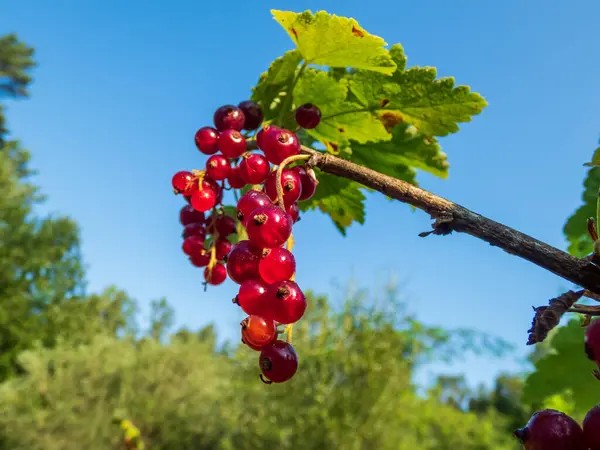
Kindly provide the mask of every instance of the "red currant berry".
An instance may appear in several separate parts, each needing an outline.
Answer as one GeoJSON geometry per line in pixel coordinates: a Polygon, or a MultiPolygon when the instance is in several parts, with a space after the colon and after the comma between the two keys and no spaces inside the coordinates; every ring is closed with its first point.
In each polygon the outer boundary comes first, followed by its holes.
{"type": "Polygon", "coordinates": [[[217,201],[217,194],[214,189],[208,186],[204,186],[202,190],[196,190],[192,193],[191,198],[191,204],[193,208],[200,212],[205,212],[211,209],[216,205],[217,201]]]}
{"type": "MultiPolygon", "coordinates": [[[[281,176],[281,182],[283,193],[283,201],[285,206],[288,206],[298,201],[302,192],[302,185],[300,177],[297,172],[291,169],[283,169],[281,176]]],[[[278,198],[276,185],[277,175],[277,171],[273,171],[269,175],[266,180],[264,185],[265,193],[270,197],[273,202],[276,202],[278,198]]]]}
{"type": "Polygon", "coordinates": [[[245,119],[244,114],[241,109],[232,105],[224,105],[217,109],[214,115],[214,124],[218,131],[223,131],[229,129],[240,131],[243,128],[245,119]]]}
{"type": "Polygon", "coordinates": [[[246,141],[240,132],[236,130],[230,129],[231,130],[226,130],[220,133],[218,141],[218,147],[222,154],[228,158],[237,158],[241,156],[246,150],[246,141]]]}
{"type": "Polygon", "coordinates": [[[600,450],[600,404],[590,409],[586,415],[583,421],[583,429],[584,437],[586,444],[589,448],[589,450],[600,450]]]}
{"type": "Polygon", "coordinates": [[[195,143],[199,151],[207,155],[211,155],[217,152],[217,142],[219,134],[217,130],[211,127],[202,127],[196,132],[195,137],[195,143]]]}
{"type": "Polygon", "coordinates": [[[230,163],[228,159],[221,155],[214,155],[209,157],[206,163],[206,173],[210,178],[214,180],[219,181],[226,179],[229,174],[231,168],[230,163]]]}
{"type": "Polygon", "coordinates": [[[296,323],[305,313],[307,306],[305,295],[294,281],[285,280],[269,285],[267,289],[266,298],[269,304],[273,307],[271,316],[277,322],[284,324],[296,323]]]}
{"type": "Polygon", "coordinates": [[[232,248],[232,245],[230,241],[226,239],[222,238],[221,238],[216,241],[215,245],[215,249],[216,257],[218,260],[222,260],[228,255],[232,248]]]}
{"type": "Polygon", "coordinates": [[[189,189],[190,184],[194,181],[194,176],[191,172],[187,171],[179,171],[173,175],[172,180],[172,186],[174,190],[177,194],[187,194],[189,189]]]}
{"type": "Polygon", "coordinates": [[[525,427],[516,430],[512,433],[524,446],[526,450],[587,450],[583,440],[583,432],[579,424],[573,419],[564,413],[550,409],[535,412],[525,427]]]}
{"type": "Polygon", "coordinates": [[[277,335],[275,325],[273,321],[257,315],[250,315],[241,322],[242,332],[242,338],[245,343],[257,347],[262,347],[275,341],[277,335]]]}
{"type": "Polygon", "coordinates": [[[259,366],[263,375],[272,382],[277,383],[281,383],[287,381],[293,377],[297,370],[298,366],[298,357],[292,345],[286,342],[277,339],[276,341],[262,349],[259,359],[259,366]]]}
{"type": "Polygon", "coordinates": [[[283,129],[279,129],[265,133],[262,139],[263,151],[268,161],[273,164],[278,165],[287,158],[291,156],[296,155],[300,152],[300,144],[296,135],[291,131],[283,129]]]}
{"type": "Polygon", "coordinates": [[[586,327],[585,332],[585,351],[587,355],[590,360],[594,361],[600,365],[600,319],[595,319],[586,327]]]}
{"type": "Polygon", "coordinates": [[[285,248],[275,248],[264,252],[266,253],[259,262],[259,274],[264,281],[269,284],[275,283],[281,281],[289,280],[296,270],[296,263],[293,254],[285,248]]]}
{"type": "Polygon", "coordinates": [[[294,203],[286,207],[286,211],[290,216],[292,219],[293,223],[294,223],[298,222],[300,218],[300,214],[299,207],[297,203],[294,203]]]}
{"type": "Polygon", "coordinates": [[[246,101],[240,102],[238,106],[244,114],[245,118],[243,129],[248,130],[254,130],[258,128],[261,124],[264,118],[264,115],[259,105],[252,101],[248,100],[246,101]]]}
{"type": "Polygon", "coordinates": [[[272,203],[268,195],[261,191],[256,190],[252,189],[242,195],[237,204],[237,217],[240,222],[245,225],[245,219],[250,216],[253,211],[259,207],[269,205],[272,203]]]}
{"type": "Polygon", "coordinates": [[[303,166],[296,166],[291,170],[295,171],[300,178],[301,182],[301,194],[298,200],[302,201],[310,199],[316,191],[317,186],[318,182],[314,173],[313,169],[307,169],[303,166]]]}
{"type": "Polygon", "coordinates": [[[260,154],[250,154],[244,158],[240,164],[240,174],[245,182],[248,184],[263,184],[270,172],[270,165],[266,158],[260,154]]]}
{"type": "Polygon", "coordinates": [[[265,315],[266,309],[265,296],[267,289],[267,284],[262,280],[257,278],[255,279],[249,279],[240,284],[241,285],[237,295],[235,301],[247,315],[265,315]]]}
{"type": "Polygon", "coordinates": [[[263,148],[264,136],[267,134],[281,129],[281,128],[271,124],[272,125],[267,125],[260,130],[259,131],[256,136],[256,143],[259,149],[264,150],[263,148]]]}
{"type": "Polygon", "coordinates": [[[257,247],[270,249],[282,246],[289,238],[292,232],[292,219],[287,213],[278,207],[273,205],[268,205],[257,208],[253,211],[246,221],[246,228],[249,240],[257,247]]]}
{"type": "Polygon", "coordinates": [[[180,218],[180,223],[184,226],[188,225],[192,223],[204,223],[204,213],[199,212],[194,209],[189,205],[185,205],[185,206],[181,208],[180,213],[179,220],[180,218]]]}
{"type": "Polygon", "coordinates": [[[203,267],[207,266],[210,260],[210,254],[207,250],[203,249],[198,253],[196,253],[190,256],[190,262],[196,267],[203,267]]]}
{"type": "Polygon", "coordinates": [[[320,122],[321,118],[321,112],[319,108],[315,105],[310,103],[306,103],[297,108],[295,115],[296,121],[301,128],[308,129],[312,129],[318,126],[320,122]]]}
{"type": "Polygon", "coordinates": [[[236,222],[234,218],[230,216],[226,215],[220,215],[216,220],[216,227],[217,231],[221,237],[225,237],[230,235],[236,233],[236,222]]]}
{"type": "Polygon", "coordinates": [[[240,166],[236,166],[231,168],[227,180],[231,188],[238,189],[244,188],[247,184],[241,175],[241,171],[239,167],[240,166]]]}
{"type": "Polygon", "coordinates": [[[205,281],[209,284],[213,285],[217,285],[221,284],[226,280],[227,276],[227,271],[224,265],[218,262],[210,271],[207,266],[204,272],[205,281]]]}
{"type": "Polygon", "coordinates": [[[192,223],[185,226],[182,233],[182,237],[185,239],[191,236],[198,236],[204,241],[206,237],[206,230],[203,223],[199,222],[195,223],[192,223]]]}
{"type": "Polygon", "coordinates": [[[258,267],[261,255],[261,249],[256,247],[249,240],[242,240],[232,247],[227,259],[227,271],[229,276],[235,283],[240,284],[247,280],[259,278],[258,267]]]}
{"type": "Polygon", "coordinates": [[[191,256],[195,254],[200,253],[204,250],[204,246],[205,240],[200,236],[196,235],[192,235],[184,239],[182,246],[182,250],[186,255],[191,256]]]}

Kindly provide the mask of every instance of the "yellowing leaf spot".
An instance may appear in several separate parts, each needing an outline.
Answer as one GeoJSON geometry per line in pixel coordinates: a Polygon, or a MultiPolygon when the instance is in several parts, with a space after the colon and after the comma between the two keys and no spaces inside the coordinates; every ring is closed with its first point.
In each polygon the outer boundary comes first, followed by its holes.
{"type": "Polygon", "coordinates": [[[352,29],[352,31],[353,35],[361,38],[364,37],[364,33],[359,29],[355,26],[353,24],[352,29]]]}
{"type": "Polygon", "coordinates": [[[390,99],[384,98],[386,99],[383,99],[380,103],[380,107],[382,107],[382,108],[386,106],[386,105],[390,103],[390,99]]]}
{"type": "Polygon", "coordinates": [[[389,133],[395,126],[404,122],[404,118],[400,113],[391,111],[387,111],[380,114],[380,119],[382,123],[389,133]]]}
{"type": "Polygon", "coordinates": [[[290,26],[289,31],[294,34],[295,38],[298,39],[298,35],[296,31],[292,26],[291,28],[290,26]]]}

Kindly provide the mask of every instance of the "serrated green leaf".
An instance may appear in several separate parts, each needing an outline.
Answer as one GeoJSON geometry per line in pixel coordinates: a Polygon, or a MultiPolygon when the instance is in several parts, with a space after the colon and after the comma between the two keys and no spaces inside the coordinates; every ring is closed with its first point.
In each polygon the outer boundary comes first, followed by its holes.
{"type": "Polygon", "coordinates": [[[468,86],[454,86],[454,78],[436,79],[436,69],[432,67],[415,67],[405,70],[406,60],[402,46],[397,44],[390,49],[390,53],[397,65],[397,70],[389,77],[370,71],[360,70],[350,78],[350,89],[364,107],[374,111],[379,111],[380,118],[390,126],[401,123],[412,124],[423,134],[429,136],[443,136],[459,131],[458,123],[469,122],[472,116],[479,114],[487,104],[482,96],[471,91],[468,86]]]}
{"type": "Polygon", "coordinates": [[[445,154],[434,138],[428,138],[417,132],[413,126],[401,125],[395,127],[392,131],[392,140],[365,144],[352,144],[352,154],[350,158],[353,162],[365,166],[382,173],[416,184],[414,168],[420,169],[442,178],[447,178],[449,165],[445,154]]]}
{"type": "MultiPolygon", "coordinates": [[[[584,181],[583,204],[572,214],[564,225],[563,232],[569,243],[568,251],[575,256],[579,257],[583,257],[589,254],[593,251],[593,242],[588,233],[587,224],[587,219],[591,217],[596,217],[596,207],[600,185],[600,167],[592,167],[588,171],[584,181]]],[[[600,147],[594,153],[592,161],[600,160],[600,147]]]]}
{"type": "Polygon", "coordinates": [[[524,400],[530,404],[537,402],[541,402],[554,395],[569,392],[577,411],[586,411],[597,403],[599,383],[591,373],[595,366],[586,356],[584,349],[584,330],[581,326],[581,320],[573,319],[565,326],[557,328],[551,339],[550,346],[553,351],[535,362],[535,371],[527,377],[524,390],[524,400]]]}
{"type": "Polygon", "coordinates": [[[312,103],[318,106],[324,119],[315,129],[307,130],[307,133],[327,145],[334,145],[339,149],[343,148],[348,145],[348,141],[365,142],[388,139],[392,136],[387,132],[382,122],[367,111],[358,112],[336,116],[340,111],[359,110],[361,106],[347,102],[348,84],[346,79],[337,80],[324,71],[313,69],[307,69],[299,80],[294,90],[294,103],[298,105],[306,103],[312,103]]]}
{"type": "Polygon", "coordinates": [[[261,105],[265,116],[264,120],[267,121],[274,119],[279,113],[284,96],[285,97],[302,59],[300,52],[296,50],[287,51],[282,57],[279,57],[272,62],[267,72],[261,74],[258,83],[252,90],[253,91],[251,99],[261,105]]]}
{"type": "Polygon", "coordinates": [[[336,227],[345,237],[347,229],[354,221],[364,225],[365,215],[365,197],[359,184],[341,177],[334,176],[315,169],[319,183],[318,188],[314,196],[310,199],[304,202],[300,202],[299,205],[302,211],[311,210],[317,208],[330,216],[336,227]]]}
{"type": "Polygon", "coordinates": [[[331,15],[324,11],[320,11],[313,15],[310,11],[300,13],[272,10],[273,17],[288,33],[307,63],[335,67],[351,67],[379,72],[385,74],[391,74],[395,68],[395,64],[385,47],[387,43],[381,38],[370,34],[365,30],[353,19],[331,15]]]}

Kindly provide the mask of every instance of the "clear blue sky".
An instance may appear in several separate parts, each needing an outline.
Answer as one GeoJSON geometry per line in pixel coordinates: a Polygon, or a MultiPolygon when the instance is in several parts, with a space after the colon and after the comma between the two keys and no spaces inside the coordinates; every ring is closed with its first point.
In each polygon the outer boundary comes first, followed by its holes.
{"type": "MultiPolygon", "coordinates": [[[[202,272],[192,267],[180,251],[181,229],[177,218],[181,203],[169,188],[171,173],[184,168],[202,168],[204,161],[191,142],[196,128],[211,122],[213,110],[222,104],[242,101],[271,60],[293,47],[287,35],[271,17],[268,9],[321,10],[356,18],[367,30],[383,37],[390,44],[403,43],[411,65],[436,65],[441,76],[455,76],[458,84],[468,84],[487,98],[490,106],[457,134],[441,140],[451,163],[450,178],[442,181],[423,174],[420,178],[423,187],[557,246],[564,247],[562,224],[580,201],[584,162],[589,158],[600,134],[600,26],[600,1],[539,0],[424,2],[329,0],[195,2],[191,1],[7,1],[0,8],[0,33],[15,31],[38,51],[32,100],[9,104],[9,128],[33,153],[32,165],[41,171],[37,180],[50,199],[43,210],[70,215],[80,223],[90,289],[96,291],[114,283],[139,300],[146,312],[149,300],[165,295],[177,311],[177,324],[196,328],[214,320],[222,337],[237,337],[240,315],[230,302],[237,287],[232,283],[202,292],[202,272]]],[[[368,199],[367,224],[352,228],[344,240],[327,218],[310,212],[297,227],[298,281],[305,287],[340,297],[340,288],[353,277],[360,286],[376,289],[392,274],[407,285],[408,308],[426,323],[452,328],[473,326],[513,342],[522,356],[533,305],[544,303],[569,283],[469,236],[419,238],[416,234],[430,228],[428,216],[372,194],[368,199]]],[[[451,370],[466,371],[471,382],[488,381],[501,369],[518,369],[513,359],[469,358],[451,370]]]]}

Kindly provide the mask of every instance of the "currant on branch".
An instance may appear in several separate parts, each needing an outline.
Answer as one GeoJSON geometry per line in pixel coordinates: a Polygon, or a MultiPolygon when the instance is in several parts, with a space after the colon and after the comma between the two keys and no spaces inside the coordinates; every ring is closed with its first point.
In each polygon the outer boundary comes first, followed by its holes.
{"type": "Polygon", "coordinates": [[[229,158],[239,158],[246,150],[246,140],[239,131],[233,129],[229,129],[220,133],[217,144],[218,148],[225,157],[229,158]]]}
{"type": "Polygon", "coordinates": [[[194,209],[189,205],[186,205],[181,208],[179,217],[180,223],[184,226],[188,225],[192,223],[203,223],[205,219],[204,214],[194,209]]]}
{"type": "Polygon", "coordinates": [[[222,155],[214,155],[209,157],[206,163],[206,175],[212,179],[218,181],[225,180],[228,176],[231,169],[230,163],[228,159],[222,155]]]}
{"type": "Polygon", "coordinates": [[[257,315],[250,315],[241,322],[242,334],[242,338],[244,342],[258,348],[263,347],[275,341],[277,334],[275,325],[273,321],[257,315]]]}
{"type": "Polygon", "coordinates": [[[585,334],[585,351],[589,359],[596,362],[600,366],[600,319],[595,319],[586,327],[585,334]]]}
{"type": "Polygon", "coordinates": [[[205,281],[209,284],[214,285],[218,285],[223,283],[227,277],[227,271],[225,267],[222,263],[218,263],[211,269],[206,267],[204,274],[205,281]]]}
{"type": "Polygon", "coordinates": [[[199,252],[192,255],[190,255],[189,259],[192,265],[196,267],[204,267],[208,265],[210,261],[210,254],[207,250],[203,249],[202,248],[199,252]]]}
{"type": "Polygon", "coordinates": [[[195,209],[200,212],[204,212],[208,211],[214,207],[217,203],[218,198],[217,194],[213,188],[209,186],[204,186],[201,190],[199,189],[195,190],[191,195],[191,206],[195,209]]]}
{"type": "MultiPolygon", "coordinates": [[[[283,201],[285,206],[288,206],[298,201],[302,193],[302,183],[299,174],[292,169],[284,168],[281,173],[281,184],[283,192],[283,201]]],[[[277,171],[273,171],[268,176],[265,182],[264,187],[265,192],[273,202],[276,202],[278,198],[277,187],[277,171]]]]}
{"type": "Polygon", "coordinates": [[[286,212],[289,214],[292,219],[293,223],[299,222],[300,218],[300,212],[299,207],[297,203],[294,203],[286,207],[286,212]]]}
{"type": "Polygon", "coordinates": [[[310,199],[315,194],[318,183],[314,171],[303,166],[297,166],[292,169],[299,177],[301,182],[301,192],[300,196],[298,200],[303,201],[310,199]]]}
{"type": "Polygon", "coordinates": [[[221,237],[216,241],[215,245],[215,249],[216,255],[217,260],[223,260],[230,252],[233,246],[231,242],[227,238],[221,237]]]}
{"type": "Polygon", "coordinates": [[[191,236],[198,236],[204,241],[206,237],[206,230],[204,224],[200,222],[192,223],[185,226],[182,232],[182,237],[185,239],[191,236]]]}
{"type": "Polygon", "coordinates": [[[579,424],[569,416],[556,410],[550,409],[546,409],[534,413],[525,427],[516,430],[512,433],[523,445],[526,450],[588,450],[584,442],[583,431],[579,424]]]}
{"type": "Polygon", "coordinates": [[[262,110],[259,105],[252,101],[246,100],[238,104],[238,108],[244,113],[245,120],[244,122],[243,129],[248,130],[255,130],[260,126],[263,121],[264,117],[262,110]]]}
{"type": "Polygon", "coordinates": [[[266,205],[255,209],[246,220],[246,228],[249,240],[257,247],[271,249],[282,246],[289,238],[292,232],[292,219],[286,212],[277,206],[273,205],[266,205]]]}
{"type": "Polygon", "coordinates": [[[300,144],[296,135],[291,131],[279,128],[271,127],[261,138],[262,149],[268,161],[278,166],[282,161],[291,156],[299,154],[300,150],[300,144]]]}
{"type": "Polygon", "coordinates": [[[186,238],[185,238],[182,244],[182,249],[185,254],[191,257],[196,254],[201,252],[204,248],[205,241],[203,237],[196,235],[192,235],[186,238]]]}
{"type": "Polygon", "coordinates": [[[310,103],[306,103],[297,108],[295,115],[295,119],[299,126],[305,129],[312,129],[318,126],[320,122],[321,118],[321,112],[319,108],[315,105],[310,103]]]}
{"type": "Polygon", "coordinates": [[[256,209],[262,206],[270,205],[272,202],[268,195],[261,191],[251,189],[243,195],[240,198],[237,204],[237,217],[240,222],[245,225],[246,218],[256,209]]]}
{"type": "Polygon", "coordinates": [[[225,237],[236,233],[236,223],[234,218],[225,214],[218,216],[215,222],[216,230],[221,237],[225,237]]]}
{"type": "Polygon", "coordinates": [[[217,130],[211,127],[202,127],[196,132],[195,137],[195,143],[198,150],[204,154],[208,155],[212,155],[218,151],[217,144],[219,134],[217,130]]]}
{"type": "Polygon", "coordinates": [[[216,128],[219,132],[230,129],[240,131],[243,129],[245,118],[243,111],[238,107],[231,105],[225,105],[220,107],[215,111],[213,119],[216,128]]]}
{"type": "Polygon", "coordinates": [[[241,176],[241,171],[239,167],[240,166],[236,166],[231,168],[227,180],[230,187],[236,189],[240,189],[246,186],[246,182],[241,176]]]}
{"type": "Polygon", "coordinates": [[[590,409],[586,415],[583,421],[583,431],[585,442],[587,446],[588,450],[600,450],[600,403],[590,409]]]}
{"type": "Polygon", "coordinates": [[[258,270],[258,266],[262,251],[248,240],[243,240],[235,244],[229,254],[227,260],[227,272],[232,281],[238,284],[240,284],[249,279],[255,279],[259,277],[258,270]]]}
{"type": "Polygon", "coordinates": [[[267,125],[266,125],[257,132],[256,137],[256,143],[259,149],[263,150],[264,152],[264,137],[266,134],[276,130],[280,130],[281,128],[275,125],[271,124],[267,125]]]}
{"type": "Polygon", "coordinates": [[[267,284],[260,277],[246,280],[242,283],[234,302],[237,303],[244,312],[249,315],[264,315],[267,310],[266,296],[265,296],[267,289],[267,284]]]}
{"type": "Polygon", "coordinates": [[[306,297],[295,281],[286,280],[270,284],[267,289],[266,296],[269,305],[272,305],[271,316],[277,322],[283,324],[291,324],[296,322],[301,319],[305,312],[307,307],[306,297]]]}
{"type": "Polygon", "coordinates": [[[266,157],[260,154],[254,153],[256,154],[248,154],[244,156],[240,164],[240,175],[246,184],[261,184],[265,182],[270,172],[270,165],[266,157]]]}
{"type": "Polygon", "coordinates": [[[194,176],[191,172],[187,171],[179,171],[173,175],[172,180],[172,186],[174,191],[178,194],[183,194],[187,196],[190,184],[194,181],[194,176]]]}
{"type": "Polygon", "coordinates": [[[292,345],[284,341],[278,340],[262,349],[259,359],[259,366],[262,373],[270,382],[277,383],[281,383],[287,381],[293,377],[297,370],[298,366],[298,357],[292,345]]]}
{"type": "Polygon", "coordinates": [[[266,283],[270,284],[282,281],[289,280],[296,271],[296,265],[295,258],[291,252],[284,248],[275,248],[270,250],[265,251],[258,267],[260,276],[266,283]]]}

